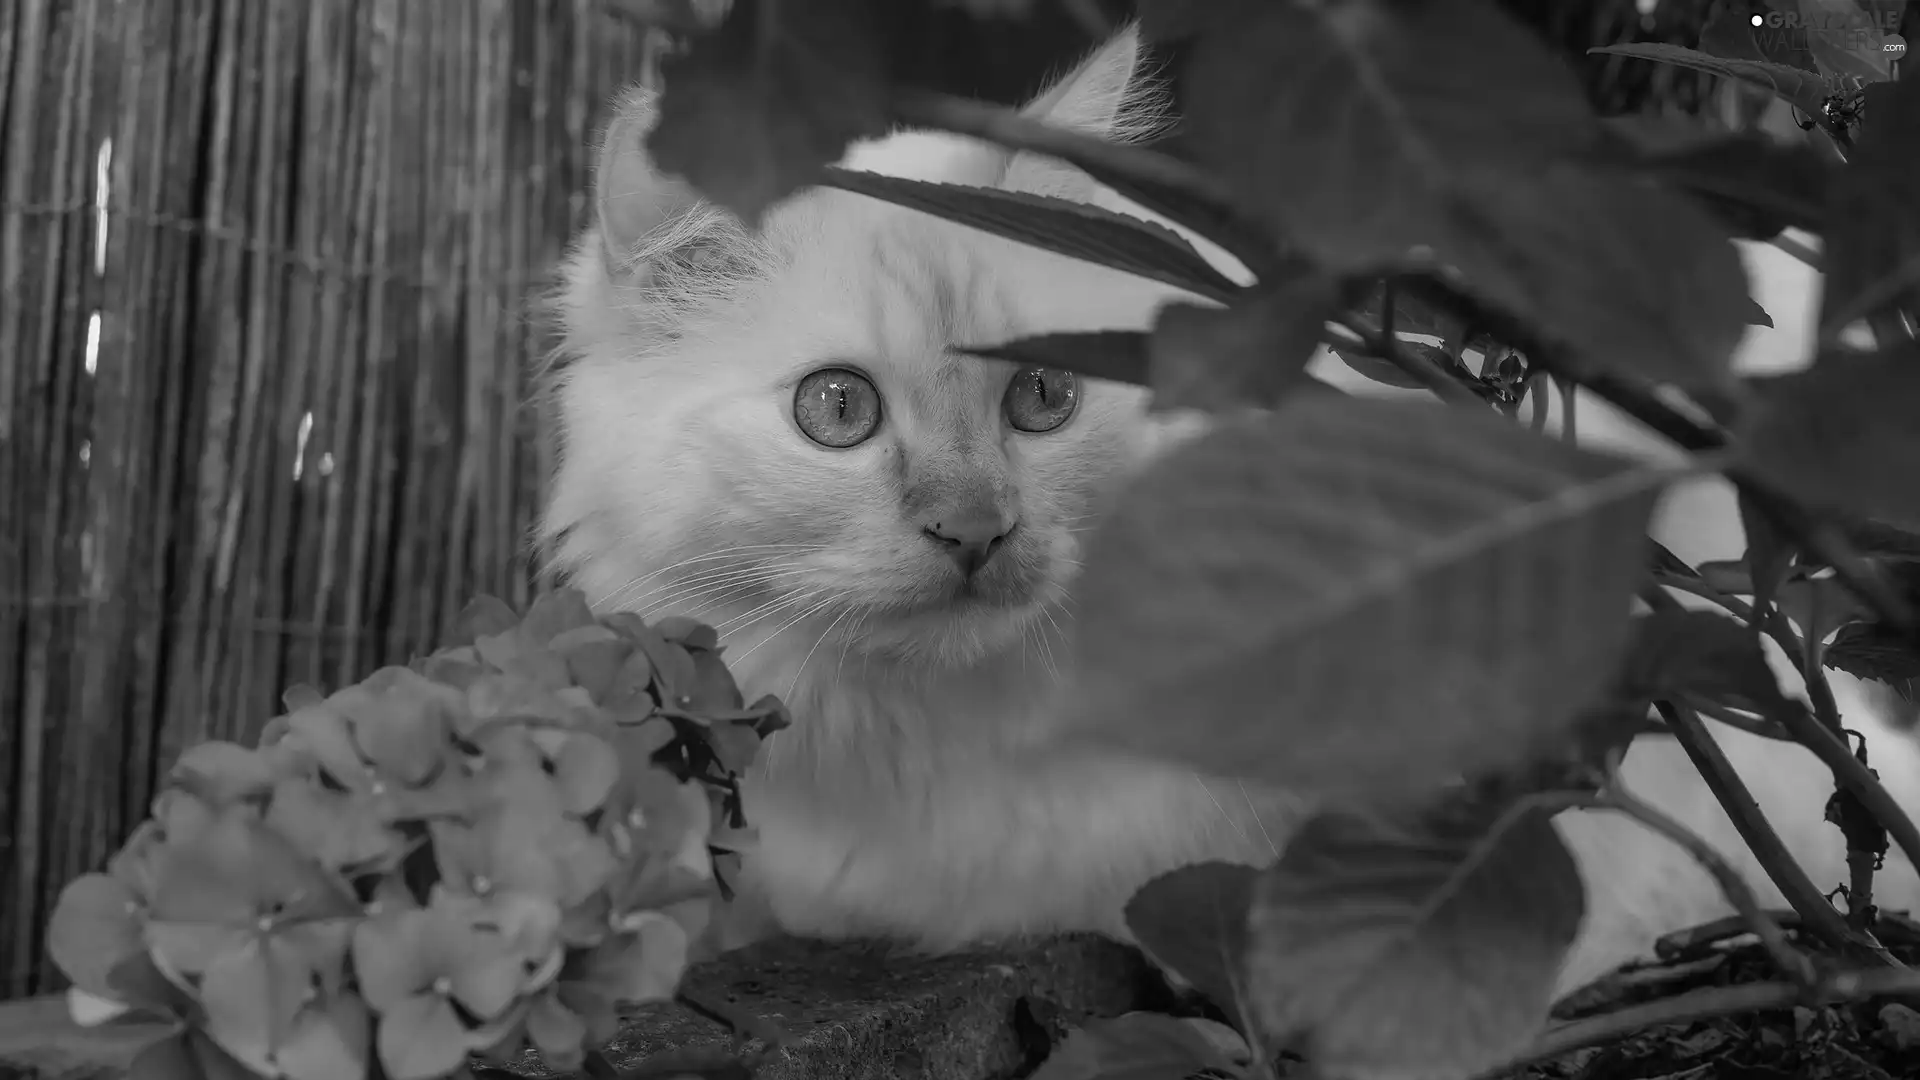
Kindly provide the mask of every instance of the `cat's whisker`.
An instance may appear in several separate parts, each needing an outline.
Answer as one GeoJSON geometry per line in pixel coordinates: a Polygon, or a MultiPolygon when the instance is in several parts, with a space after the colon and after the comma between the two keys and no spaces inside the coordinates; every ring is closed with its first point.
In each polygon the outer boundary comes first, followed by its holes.
{"type": "Polygon", "coordinates": [[[735,574],[696,584],[688,584],[655,601],[644,610],[650,612],[672,605],[682,605],[691,600],[705,600],[710,605],[718,597],[743,593],[766,587],[778,581],[808,573],[808,568],[794,568],[780,571],[744,573],[735,574]]]}
{"type": "Polygon", "coordinates": [[[813,598],[812,593],[798,593],[774,599],[724,622],[714,628],[720,631],[723,639],[748,627],[763,619],[771,617],[813,598]]]}
{"type": "MultiPolygon", "coordinates": [[[[635,605],[663,592],[671,592],[690,586],[714,583],[731,579],[747,579],[769,571],[774,568],[760,563],[752,563],[744,565],[732,565],[716,568],[708,568],[685,577],[672,579],[628,600],[629,605],[635,605]]],[[[774,567],[786,567],[792,564],[780,563],[774,567]]]]}
{"type": "Polygon", "coordinates": [[[694,565],[722,560],[745,562],[754,557],[771,554],[798,555],[810,554],[819,550],[818,546],[787,544],[758,544],[736,546],[707,552],[671,563],[635,579],[623,586],[608,600],[608,604],[628,604],[644,598],[645,594],[638,598],[633,597],[633,592],[657,578],[694,565]]]}
{"type": "Polygon", "coordinates": [[[825,628],[818,637],[814,646],[809,649],[796,669],[783,698],[791,698],[811,658],[821,645],[834,630],[854,609],[850,607],[842,610],[825,628]]]}
{"type": "Polygon", "coordinates": [[[733,657],[736,663],[748,656],[789,629],[830,606],[838,600],[837,596],[829,595],[820,599],[791,617],[762,639],[733,657]]]}

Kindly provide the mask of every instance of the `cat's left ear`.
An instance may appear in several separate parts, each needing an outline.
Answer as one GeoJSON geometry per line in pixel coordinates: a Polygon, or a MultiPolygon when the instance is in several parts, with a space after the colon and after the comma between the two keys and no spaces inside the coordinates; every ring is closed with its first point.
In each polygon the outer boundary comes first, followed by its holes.
{"type": "MultiPolygon", "coordinates": [[[[1027,106],[1023,114],[1053,125],[1119,141],[1134,141],[1160,127],[1166,117],[1166,96],[1160,88],[1140,77],[1141,49],[1138,27],[1129,25],[1027,106]]],[[[1082,201],[1090,195],[1095,183],[1082,172],[1054,159],[1030,153],[1020,153],[1013,158],[1001,186],[1007,189],[1082,201]]]]}
{"type": "Polygon", "coordinates": [[[1047,123],[1106,137],[1125,137],[1125,129],[1133,123],[1132,113],[1148,103],[1140,101],[1137,73],[1140,62],[1140,37],[1136,26],[1127,26],[1024,108],[1024,114],[1047,123]]]}

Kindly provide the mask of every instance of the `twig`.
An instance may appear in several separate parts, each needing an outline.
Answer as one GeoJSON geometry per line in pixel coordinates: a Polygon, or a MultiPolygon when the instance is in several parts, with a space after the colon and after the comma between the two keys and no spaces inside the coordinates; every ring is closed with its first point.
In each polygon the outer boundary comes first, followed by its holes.
{"type": "Polygon", "coordinates": [[[1613,1042],[1653,1027],[1680,1024],[1755,1011],[1790,1008],[1799,1004],[1827,1005],[1892,995],[1905,996],[1920,993],[1920,970],[1884,969],[1844,972],[1826,978],[1813,988],[1785,981],[1710,987],[1550,1027],[1525,1053],[1483,1073],[1475,1080],[1493,1080],[1526,1066],[1559,1057],[1577,1050],[1613,1042]]]}
{"type": "Polygon", "coordinates": [[[1728,759],[1697,716],[1688,709],[1668,702],[1657,702],[1656,707],[1720,804],[1728,813],[1740,835],[1807,929],[1839,951],[1891,966],[1900,965],[1876,940],[1851,928],[1807,875],[1779,836],[1728,759]]]}
{"type": "Polygon", "coordinates": [[[1386,338],[1348,315],[1331,320],[1331,325],[1353,337],[1353,343],[1337,342],[1349,346],[1356,344],[1370,354],[1385,360],[1417,380],[1438,397],[1451,403],[1484,407],[1484,400],[1459,372],[1446,370],[1405,348],[1395,339],[1386,338]]]}
{"type": "Polygon", "coordinates": [[[1780,718],[1795,739],[1810,750],[1834,772],[1836,782],[1857,797],[1864,806],[1886,830],[1914,867],[1920,867],[1920,831],[1880,782],[1854,754],[1843,740],[1812,714],[1787,709],[1780,718]]]}
{"type": "Polygon", "coordinates": [[[1784,231],[1775,235],[1768,243],[1800,261],[1817,272],[1824,272],[1824,262],[1822,253],[1804,242],[1789,236],[1784,231]]]}
{"type": "Polygon", "coordinates": [[[1746,921],[1778,967],[1803,986],[1812,986],[1816,971],[1809,958],[1791,945],[1781,927],[1769,918],[1749,884],[1711,845],[1677,821],[1619,786],[1616,780],[1590,801],[1589,805],[1622,813],[1663,836],[1683,849],[1712,876],[1722,892],[1746,921]]]}

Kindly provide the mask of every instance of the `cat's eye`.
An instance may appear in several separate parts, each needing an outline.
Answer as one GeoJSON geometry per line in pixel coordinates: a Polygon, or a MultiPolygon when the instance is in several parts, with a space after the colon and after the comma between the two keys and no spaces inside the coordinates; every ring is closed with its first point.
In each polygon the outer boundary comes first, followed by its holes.
{"type": "Polygon", "coordinates": [[[880,393],[869,378],[851,369],[832,367],[815,371],[802,378],[796,390],[793,409],[796,422],[807,437],[824,446],[835,448],[847,448],[863,442],[874,434],[881,421],[880,393]]]}
{"type": "Polygon", "coordinates": [[[1008,386],[1004,400],[1004,409],[1009,421],[1016,430],[1032,433],[1050,432],[1062,426],[1074,413],[1078,400],[1077,380],[1073,373],[1062,370],[1038,367],[1023,367],[1016,372],[1008,386]]]}

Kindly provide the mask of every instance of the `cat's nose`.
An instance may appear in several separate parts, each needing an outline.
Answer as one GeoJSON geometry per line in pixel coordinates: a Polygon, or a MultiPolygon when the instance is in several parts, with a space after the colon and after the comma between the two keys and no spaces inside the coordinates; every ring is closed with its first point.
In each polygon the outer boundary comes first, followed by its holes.
{"type": "Polygon", "coordinates": [[[923,532],[943,548],[955,561],[964,573],[970,576],[979,571],[1001,546],[1016,524],[1012,519],[996,512],[943,518],[925,526],[923,532]]]}

